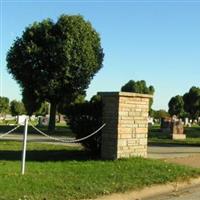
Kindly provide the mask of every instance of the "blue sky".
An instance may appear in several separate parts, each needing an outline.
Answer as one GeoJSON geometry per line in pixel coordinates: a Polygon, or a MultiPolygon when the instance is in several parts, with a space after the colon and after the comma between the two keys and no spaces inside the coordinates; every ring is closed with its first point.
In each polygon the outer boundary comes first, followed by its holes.
{"type": "Polygon", "coordinates": [[[168,100],[173,96],[179,94],[181,95],[188,91],[190,87],[194,85],[199,87],[200,73],[200,1],[115,1],[55,1],[33,1],[1,0],[1,31],[0,29],[1,44],[0,48],[1,54],[1,85],[0,89],[1,95],[9,97],[11,99],[21,99],[20,89],[17,84],[7,72],[6,67],[6,54],[11,45],[16,37],[21,35],[24,28],[35,21],[40,21],[46,18],[51,18],[56,21],[60,14],[79,14],[83,15],[85,19],[90,21],[95,29],[100,34],[105,55],[103,68],[93,79],[87,91],[88,98],[100,91],[119,91],[122,85],[131,79],[136,80],[146,80],[147,84],[155,86],[154,109],[167,109],[168,100]]]}

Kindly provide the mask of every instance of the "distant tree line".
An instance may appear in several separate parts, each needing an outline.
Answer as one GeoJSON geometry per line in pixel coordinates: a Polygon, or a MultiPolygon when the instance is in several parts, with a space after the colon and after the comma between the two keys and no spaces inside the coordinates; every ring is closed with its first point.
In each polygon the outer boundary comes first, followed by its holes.
{"type": "Polygon", "coordinates": [[[168,105],[169,106],[169,110],[168,111],[171,116],[175,115],[181,118],[188,117],[192,119],[198,119],[196,118],[200,117],[200,88],[198,87],[192,86],[189,91],[184,94],[183,96],[177,95],[171,98],[168,105]]]}
{"type": "MultiPolygon", "coordinates": [[[[4,116],[8,114],[12,114],[10,115],[15,116],[24,114],[28,114],[28,113],[25,107],[23,102],[21,101],[14,100],[10,101],[9,98],[5,97],[0,97],[0,116],[4,116]]],[[[34,114],[38,116],[41,115],[43,116],[47,114],[48,112],[48,103],[44,102],[46,103],[42,103],[40,107],[32,114],[34,114]]]]}

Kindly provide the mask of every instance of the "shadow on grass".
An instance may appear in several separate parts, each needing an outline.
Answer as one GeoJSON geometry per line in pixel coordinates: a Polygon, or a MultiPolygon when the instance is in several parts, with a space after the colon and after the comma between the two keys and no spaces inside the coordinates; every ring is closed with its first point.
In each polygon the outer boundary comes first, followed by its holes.
{"type": "MultiPolygon", "coordinates": [[[[29,161],[38,161],[42,162],[49,161],[80,161],[95,160],[99,160],[96,157],[91,155],[85,151],[81,150],[27,150],[26,155],[26,160],[29,161]]],[[[17,161],[21,160],[22,152],[23,151],[20,151],[0,150],[0,160],[17,161]]]]}

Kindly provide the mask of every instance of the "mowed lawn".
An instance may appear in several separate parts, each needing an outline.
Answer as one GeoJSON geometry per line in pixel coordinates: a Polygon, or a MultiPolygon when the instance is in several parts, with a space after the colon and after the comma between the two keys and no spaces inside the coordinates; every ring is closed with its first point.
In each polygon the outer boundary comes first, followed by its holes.
{"type": "Polygon", "coordinates": [[[125,159],[113,161],[102,161],[91,157],[80,147],[69,147],[61,145],[53,145],[34,143],[28,143],[27,159],[26,166],[26,173],[23,177],[20,173],[21,148],[22,144],[18,142],[4,141],[0,140],[0,200],[7,200],[31,200],[35,199],[42,200],[56,200],[83,199],[94,198],[103,195],[105,195],[116,192],[123,192],[140,188],[154,184],[165,183],[171,181],[187,179],[190,177],[196,177],[200,175],[200,170],[187,167],[170,164],[161,161],[138,158],[125,159]]]}

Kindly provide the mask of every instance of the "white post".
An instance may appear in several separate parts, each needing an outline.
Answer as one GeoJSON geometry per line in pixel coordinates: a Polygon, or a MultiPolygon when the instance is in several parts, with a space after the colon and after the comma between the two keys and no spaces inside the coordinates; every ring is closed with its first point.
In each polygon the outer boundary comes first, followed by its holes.
{"type": "Polygon", "coordinates": [[[22,159],[21,170],[21,174],[24,175],[25,171],[25,165],[26,153],[27,139],[28,124],[28,118],[25,119],[24,129],[23,142],[23,146],[22,159]]]}

